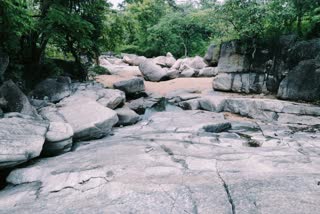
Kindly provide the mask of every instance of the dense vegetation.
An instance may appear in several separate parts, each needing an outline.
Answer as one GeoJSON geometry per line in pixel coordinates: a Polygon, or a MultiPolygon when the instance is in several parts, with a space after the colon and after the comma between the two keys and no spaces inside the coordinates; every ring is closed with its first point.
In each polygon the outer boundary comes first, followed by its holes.
{"type": "Polygon", "coordinates": [[[6,77],[33,83],[49,75],[58,74],[61,70],[56,63],[65,64],[62,62],[51,58],[70,60],[74,60],[76,67],[74,74],[76,78],[85,79],[86,75],[84,61],[90,63],[97,60],[100,53],[106,51],[135,53],[148,56],[162,55],[170,51],[177,57],[203,54],[209,43],[220,43],[227,40],[236,39],[262,39],[275,38],[281,35],[294,33],[302,37],[312,38],[320,36],[320,0],[225,0],[223,4],[213,0],[202,0],[195,4],[177,5],[174,0],[124,0],[118,9],[112,9],[110,3],[104,0],[0,0],[0,51],[7,53],[10,57],[10,66],[6,77]]]}

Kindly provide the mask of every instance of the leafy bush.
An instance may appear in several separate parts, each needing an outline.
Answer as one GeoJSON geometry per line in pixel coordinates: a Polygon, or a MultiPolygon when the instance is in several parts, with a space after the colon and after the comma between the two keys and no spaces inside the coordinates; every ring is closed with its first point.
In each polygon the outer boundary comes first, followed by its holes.
{"type": "Polygon", "coordinates": [[[89,77],[93,77],[99,75],[110,75],[110,73],[107,68],[105,68],[101,66],[96,65],[94,66],[93,66],[89,68],[89,72],[88,73],[89,77]]]}

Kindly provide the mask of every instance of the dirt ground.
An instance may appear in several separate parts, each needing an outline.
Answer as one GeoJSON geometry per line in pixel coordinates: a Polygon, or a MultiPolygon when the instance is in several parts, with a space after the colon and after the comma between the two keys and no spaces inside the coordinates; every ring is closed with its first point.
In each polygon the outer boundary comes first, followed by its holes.
{"type": "MultiPolygon", "coordinates": [[[[170,92],[181,89],[194,89],[202,93],[203,92],[207,91],[212,90],[212,78],[177,78],[179,79],[175,79],[167,81],[157,82],[153,82],[145,81],[146,92],[150,92],[159,94],[164,95],[170,92]]],[[[132,78],[132,76],[106,75],[96,76],[97,81],[103,84],[107,87],[112,88],[113,84],[116,82],[132,78]]]]}

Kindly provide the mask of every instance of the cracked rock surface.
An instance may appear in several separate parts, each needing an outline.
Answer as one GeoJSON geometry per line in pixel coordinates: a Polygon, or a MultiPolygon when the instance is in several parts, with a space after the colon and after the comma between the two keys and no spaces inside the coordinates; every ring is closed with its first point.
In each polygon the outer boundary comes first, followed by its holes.
{"type": "MultiPolygon", "coordinates": [[[[72,152],[55,157],[36,160],[23,167],[12,171],[7,178],[8,186],[0,192],[0,213],[153,213],[231,213],[313,213],[320,208],[319,184],[320,180],[320,127],[293,123],[289,119],[285,121],[250,119],[232,115],[227,117],[225,112],[218,113],[200,110],[173,112],[159,112],[132,126],[115,129],[113,135],[99,140],[87,142],[78,142],[72,152]]],[[[285,112],[296,109],[288,105],[277,112],[285,112]]],[[[262,104],[254,104],[262,109],[262,104]]]]}

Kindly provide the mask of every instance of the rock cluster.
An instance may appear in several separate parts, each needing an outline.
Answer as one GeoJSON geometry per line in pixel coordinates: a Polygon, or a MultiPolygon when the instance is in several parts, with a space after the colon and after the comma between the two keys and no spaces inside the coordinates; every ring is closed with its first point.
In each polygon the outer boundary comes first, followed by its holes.
{"type": "Polygon", "coordinates": [[[209,49],[205,58],[208,63],[215,50],[220,50],[219,58],[217,68],[218,75],[213,79],[213,88],[216,90],[247,93],[269,93],[267,92],[277,93],[278,98],[299,101],[299,100],[310,101],[315,101],[320,99],[319,75],[320,43],[320,39],[316,39],[304,41],[298,41],[295,36],[284,36],[279,39],[277,50],[273,50],[268,46],[259,43],[259,40],[256,45],[246,43],[238,40],[227,42],[222,44],[220,49],[212,45],[209,49]]]}
{"type": "Polygon", "coordinates": [[[132,125],[140,120],[140,116],[130,109],[122,109],[117,112],[113,110],[124,105],[126,99],[125,92],[137,92],[142,90],[141,86],[136,87],[134,84],[129,86],[125,84],[125,88],[119,87],[125,91],[104,88],[101,84],[95,83],[71,83],[70,78],[64,77],[50,78],[45,80],[36,86],[34,90],[30,93],[31,101],[12,81],[8,81],[2,84],[0,88],[0,104],[1,114],[0,121],[1,131],[0,129],[1,152],[0,169],[12,167],[27,161],[40,155],[45,156],[56,156],[67,152],[71,150],[74,142],[86,140],[99,139],[109,134],[115,125],[132,125]]]}
{"type": "Polygon", "coordinates": [[[290,40],[284,46],[293,46],[292,51],[281,49],[282,63],[281,84],[277,74],[269,72],[280,68],[271,69],[263,63],[270,58],[270,53],[258,47],[254,52],[255,57],[238,41],[225,43],[220,46],[211,45],[204,59],[197,57],[176,60],[171,54],[151,59],[134,55],[124,55],[122,59],[100,57],[101,64],[111,69],[110,74],[139,73],[144,78],[128,78],[115,82],[112,89],[95,82],[76,83],[65,77],[50,78],[38,84],[28,97],[10,80],[0,86],[0,170],[12,170],[6,179],[8,185],[0,193],[0,213],[70,213],[100,213],[107,210],[108,213],[211,213],[213,209],[217,213],[312,213],[320,207],[318,188],[320,182],[315,179],[319,173],[320,106],[279,100],[259,95],[248,95],[224,93],[213,91],[206,92],[193,89],[172,91],[164,95],[150,93],[144,80],[159,81],[181,77],[213,77],[213,88],[220,91],[230,91],[240,93],[261,93],[273,88],[278,89],[278,96],[284,99],[313,100],[319,97],[319,40],[300,42],[290,40]],[[27,162],[40,156],[50,157],[27,162]],[[304,80],[309,86],[302,84],[304,80]]]}

